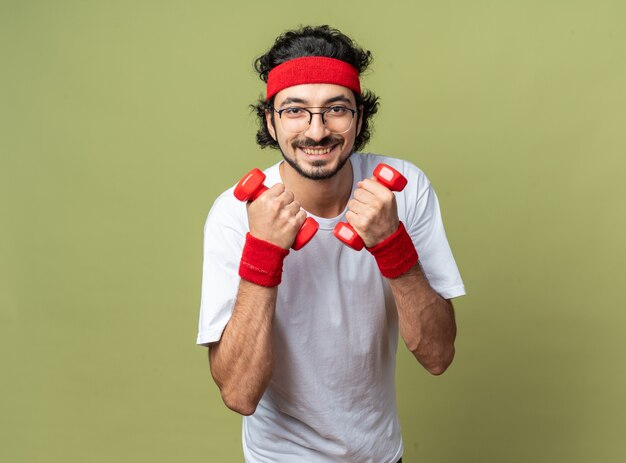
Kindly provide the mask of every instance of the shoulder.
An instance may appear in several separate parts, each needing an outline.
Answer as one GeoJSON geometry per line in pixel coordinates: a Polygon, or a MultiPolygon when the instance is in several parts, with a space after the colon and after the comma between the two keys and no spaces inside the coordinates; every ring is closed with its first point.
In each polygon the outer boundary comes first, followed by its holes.
{"type": "MultiPolygon", "coordinates": [[[[222,227],[238,231],[245,234],[248,227],[246,205],[246,203],[238,200],[234,195],[234,190],[238,181],[218,196],[214,201],[209,211],[205,224],[205,231],[211,227],[215,228],[222,227]]],[[[280,181],[280,177],[277,163],[267,168],[263,171],[266,176],[265,185],[271,185],[280,181]]],[[[245,171],[240,176],[244,177],[245,171]]]]}
{"type": "Polygon", "coordinates": [[[209,211],[206,219],[204,229],[206,233],[212,230],[216,232],[223,228],[237,230],[245,228],[247,219],[245,204],[235,198],[233,193],[234,187],[231,187],[216,198],[209,211]]]}
{"type": "Polygon", "coordinates": [[[371,176],[374,169],[379,163],[384,163],[389,165],[403,174],[408,180],[408,188],[419,193],[425,192],[430,186],[430,181],[424,172],[414,164],[406,160],[394,157],[370,153],[355,153],[353,165],[362,172],[364,177],[371,176]]]}
{"type": "MultiPolygon", "coordinates": [[[[246,214],[245,202],[239,201],[234,195],[235,188],[240,179],[236,179],[238,180],[229,188],[220,194],[214,201],[209,213],[210,218],[212,215],[219,216],[223,215],[228,216],[235,216],[243,214],[246,214]]],[[[263,183],[267,186],[277,181],[280,181],[280,177],[277,163],[263,170],[266,177],[263,183]]],[[[247,172],[242,172],[240,178],[244,178],[247,172]]]]}

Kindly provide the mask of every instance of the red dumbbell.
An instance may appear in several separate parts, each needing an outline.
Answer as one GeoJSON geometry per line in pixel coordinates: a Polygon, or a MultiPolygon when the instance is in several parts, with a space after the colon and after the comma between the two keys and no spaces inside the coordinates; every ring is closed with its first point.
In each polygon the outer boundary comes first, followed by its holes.
{"type": "MultiPolygon", "coordinates": [[[[264,173],[255,167],[239,181],[234,191],[234,196],[241,201],[254,201],[264,192],[268,189],[263,183],[266,177],[264,173]]],[[[291,247],[295,250],[299,250],[308,243],[317,232],[319,224],[312,218],[308,216],[295,238],[294,242],[291,247]]]]}
{"type": "MultiPolygon", "coordinates": [[[[405,187],[407,183],[407,179],[397,170],[386,164],[380,163],[374,170],[373,175],[378,182],[392,191],[402,191],[405,187]]],[[[365,245],[362,239],[350,224],[345,222],[339,222],[335,227],[333,231],[334,235],[342,242],[355,250],[360,251],[365,245]]]]}

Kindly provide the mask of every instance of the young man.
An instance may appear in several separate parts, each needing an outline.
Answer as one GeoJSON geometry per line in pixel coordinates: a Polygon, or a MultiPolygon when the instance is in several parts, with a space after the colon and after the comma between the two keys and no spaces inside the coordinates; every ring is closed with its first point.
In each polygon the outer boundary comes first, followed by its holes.
{"type": "Polygon", "coordinates": [[[367,68],[371,56],[338,31],[325,26],[303,28],[280,35],[273,47],[256,61],[256,68],[267,87],[266,97],[256,105],[261,127],[257,137],[259,145],[279,148],[284,160],[266,170],[268,190],[247,205],[234,198],[232,188],[217,198],[206,221],[201,312],[197,343],[208,346],[211,372],[226,405],[243,416],[243,449],[247,462],[356,462],[395,463],[402,458],[402,438],[396,410],[394,376],[398,331],[417,360],[432,374],[442,374],[453,360],[456,329],[451,299],[464,294],[464,288],[445,235],[437,198],[426,176],[416,167],[402,160],[356,152],[368,141],[370,118],[377,110],[377,97],[360,88],[359,75],[367,68]],[[400,171],[409,180],[405,189],[395,194],[371,175],[381,161],[400,171]],[[358,252],[339,241],[332,232],[339,221],[347,221],[364,241],[366,248],[358,252]],[[319,222],[319,230],[308,244],[298,251],[288,251],[307,215],[319,222]]]}

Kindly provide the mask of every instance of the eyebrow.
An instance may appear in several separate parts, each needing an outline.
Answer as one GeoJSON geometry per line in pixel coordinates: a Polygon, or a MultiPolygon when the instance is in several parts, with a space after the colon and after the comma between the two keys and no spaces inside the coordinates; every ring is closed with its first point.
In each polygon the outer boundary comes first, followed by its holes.
{"type": "MultiPolygon", "coordinates": [[[[328,99],[324,101],[325,106],[326,105],[337,102],[344,102],[352,104],[352,101],[347,97],[343,95],[339,95],[328,99]]],[[[303,99],[295,97],[288,97],[281,103],[280,107],[284,107],[286,105],[294,103],[303,104],[307,104],[307,101],[303,99]]]]}
{"type": "Polygon", "coordinates": [[[297,103],[306,104],[306,101],[300,98],[290,97],[288,98],[287,98],[281,103],[280,107],[293,103],[297,103]]]}
{"type": "Polygon", "coordinates": [[[350,103],[351,105],[352,101],[349,98],[343,95],[338,95],[338,96],[331,98],[325,101],[326,104],[337,102],[343,102],[350,103]]]}

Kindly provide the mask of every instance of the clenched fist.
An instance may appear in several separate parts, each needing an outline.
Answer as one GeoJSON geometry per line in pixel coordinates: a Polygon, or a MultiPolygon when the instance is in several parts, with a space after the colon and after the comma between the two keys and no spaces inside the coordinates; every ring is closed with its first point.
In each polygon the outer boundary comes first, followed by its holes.
{"type": "Polygon", "coordinates": [[[294,194],[286,190],[284,184],[276,184],[263,193],[255,201],[247,203],[247,209],[250,233],[255,237],[271,243],[284,249],[289,249],[293,243],[297,234],[307,217],[299,202],[295,201],[294,194]]]}
{"type": "Polygon", "coordinates": [[[399,228],[399,221],[395,196],[391,190],[377,182],[375,176],[359,182],[352,198],[348,203],[348,211],[345,218],[362,239],[368,248],[376,245],[394,233],[399,228]]]}

